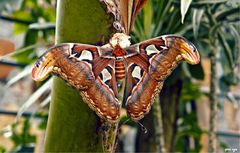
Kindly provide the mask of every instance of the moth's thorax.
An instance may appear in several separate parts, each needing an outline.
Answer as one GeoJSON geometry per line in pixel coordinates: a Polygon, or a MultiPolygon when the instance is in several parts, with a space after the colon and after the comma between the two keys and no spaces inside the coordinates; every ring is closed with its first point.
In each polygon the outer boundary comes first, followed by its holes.
{"type": "Polygon", "coordinates": [[[113,49],[114,48],[117,46],[119,46],[121,48],[126,48],[130,46],[131,42],[129,40],[130,38],[131,37],[123,33],[117,33],[115,34],[114,34],[112,38],[111,38],[109,42],[113,49]]]}
{"type": "Polygon", "coordinates": [[[113,50],[113,55],[116,57],[121,57],[125,55],[127,54],[125,53],[127,53],[125,49],[122,48],[118,45],[116,45],[113,50]]]}

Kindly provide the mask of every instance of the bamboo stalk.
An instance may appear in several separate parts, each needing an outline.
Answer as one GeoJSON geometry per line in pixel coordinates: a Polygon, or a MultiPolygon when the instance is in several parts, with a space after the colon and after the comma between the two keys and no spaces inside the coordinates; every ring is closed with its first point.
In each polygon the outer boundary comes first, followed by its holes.
{"type": "MultiPolygon", "coordinates": [[[[62,80],[56,77],[54,79],[52,90],[52,101],[51,101],[49,117],[46,134],[44,150],[46,152],[103,152],[102,135],[101,137],[102,130],[100,130],[101,122],[97,116],[83,101],[78,91],[69,86],[62,80]]],[[[56,43],[69,42],[78,42],[92,44],[104,44],[109,38],[109,36],[113,30],[112,27],[112,22],[113,18],[109,15],[103,5],[97,0],[59,0],[57,3],[57,12],[56,35],[56,43]]],[[[109,133],[111,137],[115,137],[113,133],[109,133]]]]}

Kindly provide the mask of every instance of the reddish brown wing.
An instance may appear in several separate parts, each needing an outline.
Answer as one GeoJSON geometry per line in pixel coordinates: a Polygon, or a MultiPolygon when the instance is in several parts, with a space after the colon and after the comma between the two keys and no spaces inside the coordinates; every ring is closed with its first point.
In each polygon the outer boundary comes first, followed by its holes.
{"type": "Polygon", "coordinates": [[[91,45],[66,43],[49,49],[36,63],[32,71],[32,75],[34,80],[43,80],[50,73],[54,74],[60,77],[72,86],[79,90],[81,94],[90,108],[94,110],[101,118],[110,122],[115,122],[119,119],[120,113],[120,104],[117,99],[117,87],[115,77],[115,71],[113,66],[115,59],[112,55],[112,50],[91,45]]]}
{"type": "Polygon", "coordinates": [[[154,57],[157,56],[161,56],[165,48],[165,41],[160,37],[150,40],[131,46],[126,51],[131,52],[137,51],[137,54],[135,54],[126,58],[127,63],[128,67],[126,87],[125,92],[125,96],[124,100],[126,101],[126,107],[128,115],[134,120],[140,120],[145,114],[149,112],[152,103],[155,96],[157,92],[160,87],[156,79],[151,76],[153,72],[156,67],[153,62],[157,62],[154,57]],[[164,46],[163,48],[159,46],[164,46]]]}
{"type": "Polygon", "coordinates": [[[126,57],[127,65],[127,85],[125,91],[125,95],[126,107],[128,115],[134,120],[139,120],[144,117],[144,115],[148,113],[150,109],[155,97],[160,91],[167,76],[171,74],[174,69],[179,61],[184,58],[187,61],[192,64],[197,64],[199,61],[199,57],[198,53],[193,45],[188,42],[183,38],[178,36],[173,36],[165,36],[154,38],[132,46],[126,49],[130,56],[126,57]],[[132,54],[135,50],[139,53],[132,54]]]}

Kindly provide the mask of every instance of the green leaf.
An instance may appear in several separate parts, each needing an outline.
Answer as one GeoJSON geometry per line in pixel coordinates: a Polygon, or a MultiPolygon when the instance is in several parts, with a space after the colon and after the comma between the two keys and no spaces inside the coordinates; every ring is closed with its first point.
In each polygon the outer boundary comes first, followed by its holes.
{"type": "Polygon", "coordinates": [[[26,32],[28,30],[28,26],[27,25],[15,23],[14,26],[14,31],[13,29],[14,34],[20,34],[26,32]]]}
{"type": "Polygon", "coordinates": [[[26,8],[32,9],[37,8],[37,0],[24,0],[24,2],[22,4],[21,10],[24,10],[26,8]]]}
{"type": "Polygon", "coordinates": [[[234,66],[233,61],[233,57],[232,52],[228,43],[225,37],[223,32],[221,31],[223,30],[217,30],[218,34],[218,37],[220,42],[223,47],[224,54],[225,54],[228,60],[229,68],[232,69],[233,69],[234,66]]]}
{"type": "Polygon", "coordinates": [[[226,79],[223,75],[219,80],[219,87],[221,91],[226,93],[227,92],[229,91],[229,87],[230,87],[227,81],[226,80],[226,79]]]}
{"type": "Polygon", "coordinates": [[[185,83],[187,82],[185,82],[183,85],[183,87],[180,99],[182,100],[180,101],[187,102],[198,99],[199,98],[203,95],[202,94],[199,89],[200,85],[198,84],[194,84],[190,82],[185,83]]]}
{"type": "Polygon", "coordinates": [[[45,20],[45,21],[50,22],[55,22],[56,20],[56,13],[54,8],[50,7],[49,8],[45,8],[41,10],[43,11],[42,15],[45,20]]]}
{"type": "Polygon", "coordinates": [[[25,50],[25,52],[21,52],[23,53],[16,55],[18,56],[14,56],[14,60],[15,59],[17,63],[22,64],[29,64],[35,61],[37,56],[35,52],[34,53],[32,49],[27,49],[29,50],[25,50]]]}
{"type": "Polygon", "coordinates": [[[231,16],[236,15],[234,16],[239,16],[240,9],[239,5],[238,7],[229,9],[228,10],[224,10],[220,12],[217,14],[216,15],[216,21],[221,22],[219,21],[224,21],[231,16]]]}
{"type": "Polygon", "coordinates": [[[232,51],[234,51],[233,56],[234,64],[240,64],[240,37],[239,32],[236,28],[235,26],[231,25],[229,27],[233,36],[233,37],[235,40],[235,44],[234,48],[236,48],[232,51]]]}
{"type": "Polygon", "coordinates": [[[236,75],[233,73],[229,73],[221,77],[225,80],[223,81],[226,82],[229,86],[232,85],[237,85],[238,81],[237,75],[236,75]]]}
{"type": "Polygon", "coordinates": [[[201,22],[202,16],[204,12],[204,10],[202,9],[194,9],[193,12],[192,21],[193,25],[193,29],[194,37],[197,38],[198,37],[199,27],[201,22]]]}
{"type": "Polygon", "coordinates": [[[6,152],[6,148],[2,145],[0,145],[0,153],[5,153],[6,152]]]}
{"type": "Polygon", "coordinates": [[[24,0],[0,0],[0,13],[5,10],[9,11],[10,13],[13,9],[14,10],[18,8],[18,6],[20,6],[23,1],[24,0]],[[10,10],[9,8],[10,6],[10,10]],[[6,8],[8,9],[5,9],[6,8]]]}
{"type": "Polygon", "coordinates": [[[140,18],[137,18],[136,22],[135,23],[134,29],[133,30],[136,36],[137,38],[138,36],[139,41],[141,41],[145,40],[146,36],[144,32],[144,28],[142,24],[142,20],[141,22],[140,18]]]}
{"type": "Polygon", "coordinates": [[[204,80],[204,71],[202,66],[201,63],[200,64],[194,65],[187,64],[187,65],[189,72],[193,78],[200,80],[204,80]]]}
{"type": "Polygon", "coordinates": [[[31,29],[27,31],[25,38],[24,46],[28,46],[36,43],[38,38],[38,31],[37,30],[33,30],[31,29]]]}
{"type": "Polygon", "coordinates": [[[182,19],[181,21],[183,24],[185,16],[187,12],[192,1],[193,0],[181,0],[181,13],[182,19]]]}
{"type": "Polygon", "coordinates": [[[165,32],[170,33],[175,33],[181,30],[186,24],[185,25],[180,22],[182,21],[178,20],[181,18],[180,9],[178,9],[174,10],[174,11],[176,15],[172,17],[171,18],[173,24],[172,25],[172,29],[171,29],[168,31],[165,32]],[[175,25],[174,23],[175,21],[175,25]]]}
{"type": "MultiPolygon", "coordinates": [[[[229,93],[230,89],[229,87],[233,85],[235,85],[235,86],[239,83],[238,74],[236,74],[232,72],[231,72],[227,74],[224,74],[224,75],[220,77],[219,83],[219,87],[222,92],[226,94],[227,98],[230,98],[231,94],[229,93]]],[[[233,98],[232,100],[231,98],[230,100],[234,102],[233,98]]]]}
{"type": "Polygon", "coordinates": [[[47,127],[47,119],[42,119],[39,124],[38,127],[40,129],[45,131],[47,127]]]}
{"type": "Polygon", "coordinates": [[[196,2],[193,3],[196,4],[202,4],[206,5],[207,4],[211,4],[224,3],[230,0],[200,0],[196,2]]]}
{"type": "Polygon", "coordinates": [[[12,15],[12,17],[18,19],[26,21],[30,21],[29,22],[34,20],[33,16],[32,16],[31,12],[24,10],[17,10],[19,11],[15,11],[12,15]]]}
{"type": "Polygon", "coordinates": [[[191,77],[190,70],[189,72],[187,65],[189,65],[185,62],[184,61],[181,65],[183,73],[186,78],[191,78],[191,77]]]}
{"type": "MultiPolygon", "coordinates": [[[[154,5],[152,5],[157,7],[155,12],[160,12],[158,13],[157,13],[156,17],[156,21],[153,23],[156,23],[156,27],[155,25],[153,35],[155,37],[159,35],[159,33],[165,33],[163,32],[164,28],[161,26],[163,26],[164,20],[168,20],[169,16],[172,12],[172,10],[173,6],[171,1],[161,0],[160,3],[161,1],[160,5],[160,9],[158,6],[154,5]]],[[[155,16],[154,14],[154,18],[155,20],[155,16]]]]}
{"type": "Polygon", "coordinates": [[[148,2],[145,6],[143,10],[144,12],[144,17],[143,15],[144,19],[144,31],[148,39],[149,38],[151,37],[152,29],[151,30],[152,25],[153,11],[152,4],[149,0],[148,2]]]}
{"type": "Polygon", "coordinates": [[[29,29],[34,30],[44,30],[51,29],[55,29],[55,24],[53,23],[34,23],[29,25],[29,29]]]}
{"type": "Polygon", "coordinates": [[[179,65],[172,73],[168,78],[167,76],[167,79],[165,81],[165,86],[168,87],[176,83],[177,80],[181,78],[182,74],[182,67],[179,65]]]}

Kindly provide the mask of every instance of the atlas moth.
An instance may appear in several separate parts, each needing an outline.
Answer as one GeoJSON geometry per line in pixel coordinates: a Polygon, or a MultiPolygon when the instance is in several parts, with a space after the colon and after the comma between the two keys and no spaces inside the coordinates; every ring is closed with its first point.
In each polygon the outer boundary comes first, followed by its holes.
{"type": "Polygon", "coordinates": [[[159,94],[165,80],[177,66],[180,61],[184,60],[191,64],[198,64],[200,61],[200,56],[195,46],[184,38],[180,36],[170,35],[161,36],[138,43],[139,44],[130,45],[129,36],[124,33],[115,33],[107,45],[101,46],[77,43],[68,43],[60,44],[49,49],[37,60],[32,70],[32,76],[34,80],[39,81],[44,80],[50,73],[58,76],[64,80],[69,84],[78,90],[90,108],[102,119],[111,123],[119,122],[121,106],[123,102],[125,103],[128,116],[133,120],[137,121],[144,117],[149,111],[157,94],[159,94]],[[119,95],[119,87],[124,84],[123,95],[119,95]]]}
{"type": "Polygon", "coordinates": [[[32,76],[34,80],[39,81],[44,80],[50,73],[58,76],[77,89],[91,109],[96,112],[100,118],[111,123],[115,123],[119,121],[122,102],[126,104],[127,113],[133,120],[137,121],[144,117],[149,111],[156,95],[160,93],[164,81],[171,73],[180,61],[184,60],[191,64],[198,64],[200,60],[199,54],[195,46],[184,38],[179,36],[169,35],[162,36],[144,41],[134,45],[130,45],[129,37],[128,35],[132,28],[137,14],[148,0],[99,0],[104,2],[107,6],[108,12],[114,14],[116,29],[123,33],[115,33],[106,45],[102,46],[98,46],[78,43],[68,43],[60,44],[49,49],[37,60],[32,70],[32,76]]]}

